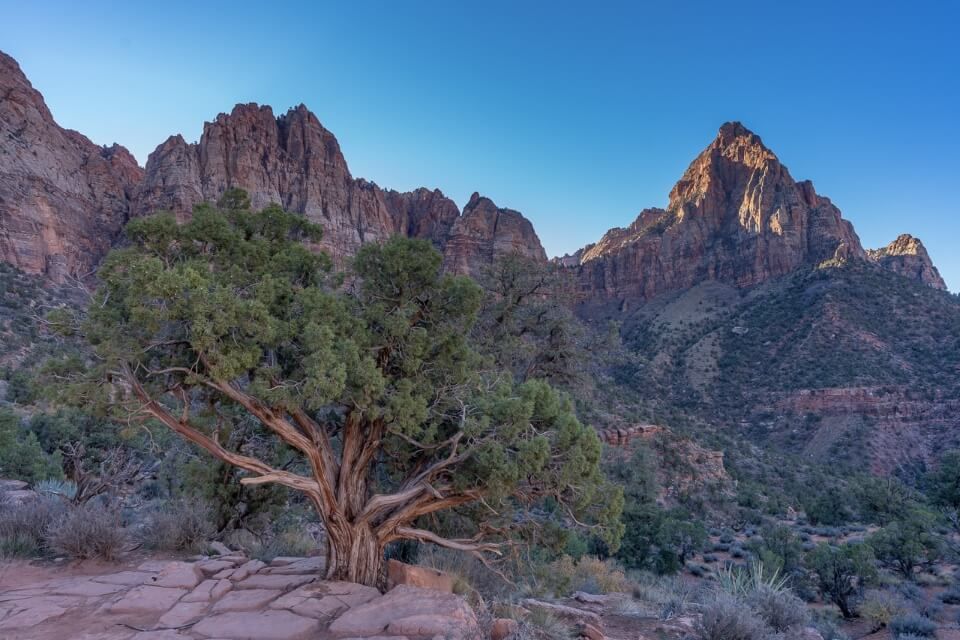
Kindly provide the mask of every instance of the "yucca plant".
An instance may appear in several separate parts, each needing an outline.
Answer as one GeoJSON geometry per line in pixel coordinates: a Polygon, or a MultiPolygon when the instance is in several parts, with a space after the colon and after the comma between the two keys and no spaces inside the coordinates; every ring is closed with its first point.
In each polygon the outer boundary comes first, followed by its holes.
{"type": "Polygon", "coordinates": [[[762,590],[778,594],[787,590],[788,577],[780,575],[779,568],[772,571],[765,571],[762,561],[755,561],[750,565],[749,569],[731,564],[721,568],[717,572],[716,580],[719,588],[723,591],[737,598],[747,597],[752,593],[762,590]]]}
{"type": "Polygon", "coordinates": [[[72,502],[75,498],[77,493],[77,485],[73,482],[68,480],[52,479],[46,479],[35,483],[34,490],[41,495],[47,495],[56,496],[72,502]]]}

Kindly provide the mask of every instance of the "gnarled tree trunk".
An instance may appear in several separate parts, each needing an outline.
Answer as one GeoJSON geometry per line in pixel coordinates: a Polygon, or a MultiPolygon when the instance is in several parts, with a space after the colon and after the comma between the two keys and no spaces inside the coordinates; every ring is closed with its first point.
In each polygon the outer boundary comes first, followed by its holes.
{"type": "Polygon", "coordinates": [[[326,579],[332,580],[352,582],[375,587],[385,591],[386,585],[386,574],[384,556],[384,549],[374,531],[366,524],[331,527],[327,532],[327,558],[326,579]]]}

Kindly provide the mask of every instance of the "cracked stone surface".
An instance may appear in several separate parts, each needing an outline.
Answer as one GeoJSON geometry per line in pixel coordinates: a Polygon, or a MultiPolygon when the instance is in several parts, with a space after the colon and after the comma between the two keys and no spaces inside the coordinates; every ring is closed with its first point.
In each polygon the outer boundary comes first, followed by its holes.
{"type": "Polygon", "coordinates": [[[0,564],[0,639],[25,638],[32,640],[308,640],[353,637],[400,640],[432,637],[440,633],[449,638],[466,637],[475,621],[469,607],[456,596],[404,586],[382,595],[376,589],[351,583],[322,581],[323,558],[277,557],[269,564],[236,556],[207,558],[202,556],[194,561],[152,559],[124,565],[115,564],[65,570],[65,566],[0,564]]]}

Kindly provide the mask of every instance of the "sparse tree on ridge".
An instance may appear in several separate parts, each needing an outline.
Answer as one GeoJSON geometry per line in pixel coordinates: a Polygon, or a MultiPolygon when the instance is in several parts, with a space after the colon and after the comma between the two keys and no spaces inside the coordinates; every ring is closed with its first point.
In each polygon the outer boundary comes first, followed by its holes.
{"type": "Polygon", "coordinates": [[[481,304],[481,289],[468,278],[442,275],[440,255],[425,241],[395,238],[382,245],[365,245],[356,257],[349,289],[338,287],[325,255],[310,251],[306,243],[318,240],[320,228],[275,206],[251,213],[244,193],[232,190],[217,207],[200,205],[189,222],[178,226],[172,215],[162,214],[132,221],[127,228],[128,246],[112,251],[99,272],[101,282],[82,329],[97,358],[97,368],[86,376],[100,384],[85,386],[85,402],[102,401],[146,422],[162,424],[215,457],[244,470],[244,484],[276,483],[303,493],[315,508],[327,532],[327,578],[382,586],[385,546],[397,540],[416,540],[487,557],[501,553],[519,527],[536,525],[529,509],[544,504],[571,526],[588,526],[616,545],[623,495],[600,474],[600,442],[594,431],[578,421],[567,398],[539,379],[515,384],[509,375],[493,376],[468,337],[481,304]],[[223,436],[239,411],[254,417],[272,434],[303,457],[300,468],[276,468],[242,450],[229,449],[223,436]],[[452,510],[469,514],[470,526],[455,536],[441,536],[432,524],[437,516],[452,510]]]}

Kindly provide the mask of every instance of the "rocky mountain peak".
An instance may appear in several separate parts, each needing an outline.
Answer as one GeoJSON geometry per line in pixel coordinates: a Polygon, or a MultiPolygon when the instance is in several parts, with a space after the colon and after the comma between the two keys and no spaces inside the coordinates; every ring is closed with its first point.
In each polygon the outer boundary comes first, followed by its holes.
{"type": "Polygon", "coordinates": [[[797,182],[758,136],[737,121],[723,124],[715,138],[693,161],[671,191],[666,210],[646,209],[628,228],[611,230],[594,247],[583,253],[580,269],[581,289],[601,298],[651,298],[666,292],[688,288],[702,281],[717,280],[736,286],[751,286],[788,273],[805,264],[815,264],[834,257],[840,249],[844,256],[863,257],[863,249],[851,225],[841,218],[840,211],[826,199],[817,195],[811,182],[797,182]]]}
{"type": "Polygon", "coordinates": [[[531,223],[519,212],[511,209],[498,207],[492,200],[475,192],[464,208],[462,214],[453,224],[446,247],[444,265],[447,270],[456,273],[479,274],[498,257],[511,254],[518,254],[543,262],[547,260],[546,254],[531,223]]]}
{"type": "Polygon", "coordinates": [[[909,278],[918,280],[936,289],[947,290],[946,285],[932,261],[923,243],[917,238],[909,234],[902,234],[884,248],[866,251],[868,259],[878,264],[882,267],[909,278]]]}
{"type": "Polygon", "coordinates": [[[131,198],[143,173],[131,154],[119,144],[101,148],[79,133],[62,128],[56,123],[41,94],[34,89],[14,59],[0,51],[0,260],[14,265],[27,273],[44,274],[57,281],[89,273],[116,239],[130,214],[131,198]]]}

